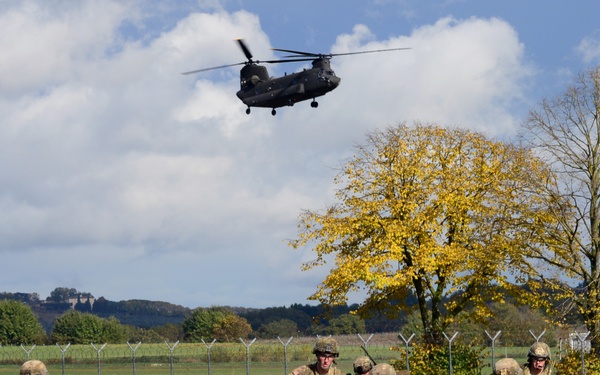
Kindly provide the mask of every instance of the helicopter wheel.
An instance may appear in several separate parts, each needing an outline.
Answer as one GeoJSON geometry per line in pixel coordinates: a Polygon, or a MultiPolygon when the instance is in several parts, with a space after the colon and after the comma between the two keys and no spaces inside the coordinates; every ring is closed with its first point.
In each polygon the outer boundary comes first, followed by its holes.
{"type": "Polygon", "coordinates": [[[249,115],[251,112],[251,110],[249,106],[246,110],[246,114],[249,115]]]}
{"type": "Polygon", "coordinates": [[[312,103],[311,101],[311,107],[313,108],[317,108],[318,106],[318,102],[314,100],[313,101],[312,103]]]}
{"type": "Polygon", "coordinates": [[[276,114],[276,110],[274,109],[272,109],[271,113],[274,117],[276,114]]]}

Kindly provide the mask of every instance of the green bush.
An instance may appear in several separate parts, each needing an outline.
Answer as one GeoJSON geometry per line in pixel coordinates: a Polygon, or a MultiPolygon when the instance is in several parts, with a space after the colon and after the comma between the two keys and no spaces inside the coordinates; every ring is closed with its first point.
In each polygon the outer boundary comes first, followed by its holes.
{"type": "Polygon", "coordinates": [[[26,345],[43,343],[46,339],[46,333],[31,308],[23,302],[11,300],[0,301],[0,345],[17,345],[26,344],[26,345]]]}
{"type": "MultiPolygon", "coordinates": [[[[573,351],[564,356],[563,356],[560,362],[555,367],[555,375],[580,375],[582,362],[581,357],[581,352],[577,351],[573,351]]],[[[585,365],[585,374],[600,374],[600,359],[593,351],[584,355],[585,365]]]]}
{"type": "MultiPolygon", "coordinates": [[[[448,346],[439,346],[428,344],[415,344],[409,355],[410,372],[416,374],[441,375],[447,375],[449,368],[449,350],[448,346]]],[[[454,375],[481,375],[482,364],[480,358],[484,348],[474,348],[463,345],[452,345],[452,366],[454,375]]],[[[401,359],[393,364],[397,370],[405,370],[405,361],[401,359]]],[[[398,348],[405,358],[405,350],[398,348]]]]}

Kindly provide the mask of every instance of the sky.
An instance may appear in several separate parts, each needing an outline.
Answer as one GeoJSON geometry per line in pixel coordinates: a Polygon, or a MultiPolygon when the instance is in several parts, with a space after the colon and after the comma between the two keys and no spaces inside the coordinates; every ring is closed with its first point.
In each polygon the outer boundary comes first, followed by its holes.
{"type": "MultiPolygon", "coordinates": [[[[310,247],[292,250],[287,241],[297,237],[298,216],[304,209],[320,210],[336,202],[334,176],[370,131],[404,123],[426,122],[480,131],[493,139],[512,140],[530,110],[546,98],[558,97],[581,71],[600,65],[600,1],[508,0],[362,0],[289,2],[278,0],[115,1],[5,0],[0,3],[0,175],[0,292],[38,293],[43,300],[57,287],[69,287],[114,301],[137,299],[164,301],[188,307],[230,306],[262,308],[315,302],[307,300],[327,274],[328,266],[302,272],[301,264],[316,258],[310,247]],[[269,109],[254,108],[249,116],[235,94],[239,87],[239,66],[190,75],[181,72],[246,61],[236,39],[243,38],[256,60],[270,60],[282,55],[272,47],[320,53],[338,53],[387,48],[411,48],[393,52],[333,57],[332,68],[341,79],[339,88],[318,99],[320,107],[312,109],[308,101],[281,108],[272,116],[269,109]]],[[[267,65],[272,77],[301,70],[307,63],[267,65]]],[[[361,303],[361,294],[355,294],[347,302],[361,303]]]]}

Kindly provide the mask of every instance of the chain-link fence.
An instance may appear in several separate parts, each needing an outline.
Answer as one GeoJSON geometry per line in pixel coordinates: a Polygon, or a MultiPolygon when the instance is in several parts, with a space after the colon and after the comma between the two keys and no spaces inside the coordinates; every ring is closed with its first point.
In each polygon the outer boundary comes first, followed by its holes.
{"type": "MultiPolygon", "coordinates": [[[[43,361],[53,375],[60,373],[96,374],[176,374],[240,375],[289,374],[295,367],[315,361],[312,349],[317,337],[290,337],[271,340],[241,339],[236,343],[218,343],[213,340],[196,343],[165,342],[161,343],[130,343],[118,344],[92,343],[85,345],[60,344],[44,346],[0,346],[0,374],[16,373],[19,366],[26,360],[35,359],[43,361]]],[[[410,354],[417,339],[414,334],[380,333],[351,335],[335,337],[340,345],[340,355],[335,364],[345,373],[352,373],[352,361],[366,352],[378,363],[396,363],[397,367],[410,370],[410,354]]],[[[502,332],[487,332],[483,334],[453,332],[444,334],[445,343],[449,349],[449,374],[453,374],[452,363],[452,347],[459,344],[483,347],[482,360],[488,370],[481,373],[492,373],[491,364],[500,358],[511,357],[524,363],[529,347],[504,346],[502,342],[502,332]]],[[[589,350],[588,333],[572,333],[563,339],[552,340],[552,356],[558,360],[569,350],[584,351],[589,350]]],[[[530,331],[531,342],[544,341],[545,331],[537,333],[530,331]]]]}

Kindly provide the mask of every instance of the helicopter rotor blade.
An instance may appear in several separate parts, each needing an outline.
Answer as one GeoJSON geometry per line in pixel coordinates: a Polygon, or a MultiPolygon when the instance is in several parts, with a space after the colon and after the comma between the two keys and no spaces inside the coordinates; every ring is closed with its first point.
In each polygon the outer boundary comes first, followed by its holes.
{"type": "Polygon", "coordinates": [[[180,74],[184,75],[194,74],[197,73],[207,71],[236,66],[247,64],[247,62],[242,62],[240,63],[239,63],[224,65],[214,67],[206,68],[190,71],[184,72],[180,74]]]}
{"type": "Polygon", "coordinates": [[[292,50],[282,49],[274,49],[272,50],[283,52],[291,53],[294,55],[282,56],[285,58],[294,58],[304,56],[312,56],[316,58],[322,57],[326,57],[330,58],[336,56],[352,55],[372,53],[384,52],[400,50],[406,50],[412,48],[392,48],[388,49],[383,49],[363,51],[351,52],[346,53],[328,54],[319,54],[292,50]]]}
{"type": "Polygon", "coordinates": [[[268,60],[262,61],[244,62],[232,64],[223,65],[214,67],[200,69],[184,72],[180,74],[186,75],[213,70],[230,67],[242,65],[258,64],[265,63],[271,64],[296,62],[311,61],[315,58],[298,58],[296,59],[290,59],[268,60]]]}
{"type": "Polygon", "coordinates": [[[248,60],[248,61],[252,62],[252,57],[253,57],[249,49],[242,39],[237,39],[238,43],[244,54],[248,60]]]}
{"type": "Polygon", "coordinates": [[[258,63],[267,63],[271,64],[280,63],[301,62],[306,61],[310,61],[314,60],[314,57],[309,57],[311,58],[305,58],[285,59],[273,60],[259,61],[255,62],[258,63]]]}
{"type": "Polygon", "coordinates": [[[362,54],[373,53],[384,52],[402,50],[408,50],[412,48],[390,48],[388,49],[381,49],[375,50],[359,51],[355,52],[341,53],[331,54],[328,56],[336,56],[353,55],[362,54]]]}
{"type": "Polygon", "coordinates": [[[323,55],[309,52],[306,52],[291,50],[284,49],[272,48],[272,50],[282,52],[291,53],[295,55],[289,56],[283,56],[286,57],[294,57],[305,56],[309,56],[318,57],[323,55]]]}

